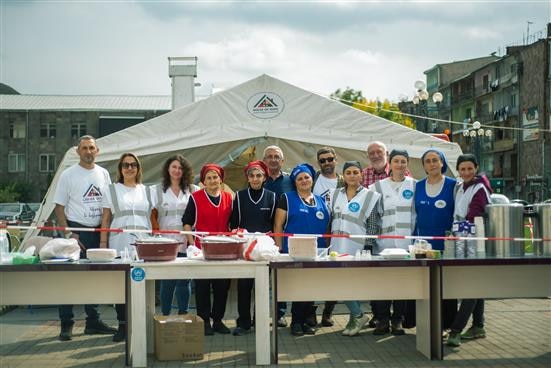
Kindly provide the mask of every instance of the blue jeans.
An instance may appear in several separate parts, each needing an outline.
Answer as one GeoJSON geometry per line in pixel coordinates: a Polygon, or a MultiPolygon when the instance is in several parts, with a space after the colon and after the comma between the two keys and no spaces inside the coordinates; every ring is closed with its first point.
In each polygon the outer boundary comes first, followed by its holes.
{"type": "Polygon", "coordinates": [[[161,280],[160,285],[160,296],[161,310],[163,315],[169,315],[171,311],[173,298],[175,291],[178,307],[178,313],[187,313],[189,309],[189,302],[191,291],[191,280],[186,279],[182,280],[178,279],[179,280],[161,280]]]}
{"type": "Polygon", "coordinates": [[[451,326],[451,331],[456,333],[460,333],[466,326],[472,313],[473,319],[473,325],[477,327],[484,327],[484,299],[462,299],[459,309],[455,318],[451,326]]]}
{"type": "MultiPolygon", "coordinates": [[[[86,249],[99,248],[100,234],[99,232],[90,232],[86,231],[78,232],[74,231],[74,233],[79,235],[79,241],[84,245],[86,249]]],[[[58,307],[59,313],[59,317],[62,325],[65,324],[73,324],[74,322],[73,305],[61,305],[58,307]]],[[[85,305],[84,307],[86,315],[86,323],[99,320],[98,304],[93,304],[91,305],[85,305]]],[[[72,221],[67,220],[68,227],[89,227],[72,221]]],[[[81,258],[86,257],[82,253],[81,251],[81,258]]]]}
{"type": "Polygon", "coordinates": [[[344,303],[348,308],[352,316],[357,317],[363,314],[364,313],[361,307],[361,305],[359,301],[345,301],[344,303]]]}
{"type": "MultiPolygon", "coordinates": [[[[189,310],[189,301],[191,293],[191,280],[187,279],[178,279],[174,280],[160,280],[160,291],[159,293],[160,297],[161,311],[163,315],[169,315],[171,311],[174,292],[176,292],[176,296],[178,307],[178,313],[187,313],[189,310]]],[[[186,254],[178,252],[178,257],[186,257],[186,254]]]]}

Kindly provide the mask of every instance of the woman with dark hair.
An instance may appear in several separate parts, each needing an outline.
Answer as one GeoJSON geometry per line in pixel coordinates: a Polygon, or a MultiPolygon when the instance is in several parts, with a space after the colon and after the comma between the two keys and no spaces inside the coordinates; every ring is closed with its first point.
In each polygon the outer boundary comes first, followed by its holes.
{"type": "MultiPolygon", "coordinates": [[[[330,213],[323,198],[312,193],[315,171],[311,165],[305,163],[296,166],[290,174],[290,178],[295,188],[295,190],[282,194],[277,204],[274,222],[274,233],[323,234],[327,232],[330,219],[330,213]]],[[[295,336],[301,336],[304,334],[315,334],[316,329],[306,323],[306,317],[307,311],[312,309],[314,302],[292,302],[292,311],[291,334],[295,336]]],[[[279,237],[274,237],[275,241],[282,253],[288,253],[288,245],[287,238],[279,237]]],[[[317,248],[326,248],[326,242],[324,238],[319,237],[317,240],[317,248]]]]}
{"type": "MultiPolygon", "coordinates": [[[[394,149],[389,156],[390,176],[371,185],[369,189],[374,190],[382,196],[379,202],[379,212],[381,216],[381,235],[394,236],[411,236],[415,225],[415,216],[414,197],[416,180],[406,175],[408,169],[409,155],[407,151],[394,149]]],[[[404,300],[383,300],[374,302],[380,318],[372,334],[383,335],[390,332],[394,335],[404,335],[405,331],[402,326],[406,303],[404,300]],[[391,305],[393,310],[391,315],[391,305]]],[[[377,253],[388,248],[401,248],[407,251],[411,243],[410,239],[401,239],[389,237],[378,239],[377,244],[377,253]]]]}
{"type": "MultiPolygon", "coordinates": [[[[463,154],[458,157],[457,162],[457,170],[462,180],[458,186],[456,192],[454,217],[459,226],[463,228],[474,226],[474,218],[484,214],[486,205],[490,203],[491,186],[487,178],[484,174],[477,175],[479,165],[475,156],[471,154],[463,154]]],[[[480,338],[484,338],[486,335],[484,327],[484,299],[463,299],[456,316],[451,326],[451,330],[448,337],[447,345],[456,347],[460,346],[462,339],[466,340],[480,338]],[[473,318],[473,324],[465,333],[460,334],[466,326],[471,315],[473,318]]],[[[464,246],[470,241],[457,241],[456,247],[464,246]]],[[[465,249],[458,253],[466,254],[465,249]]]]}
{"type": "MultiPolygon", "coordinates": [[[[377,235],[380,230],[378,226],[380,218],[376,207],[381,195],[374,191],[370,191],[362,185],[362,167],[358,161],[346,161],[343,168],[344,187],[335,189],[331,196],[331,206],[332,220],[331,233],[337,235],[377,235]]],[[[372,249],[376,242],[373,238],[368,239],[341,237],[333,237],[331,241],[332,250],[341,253],[356,254],[357,251],[372,249]]],[[[356,336],[363,327],[369,320],[369,315],[363,311],[359,301],[346,301],[345,303],[350,312],[349,321],[341,334],[345,336],[356,336]]]]}
{"type": "MultiPolygon", "coordinates": [[[[192,193],[182,219],[184,230],[189,231],[193,229],[199,232],[203,231],[214,232],[229,232],[229,222],[232,211],[232,196],[230,192],[223,190],[224,168],[214,163],[204,164],[199,175],[205,188],[192,193]]],[[[230,279],[196,279],[195,284],[197,313],[204,321],[204,335],[212,335],[216,332],[223,334],[232,333],[223,321],[230,283],[230,279]],[[213,296],[211,305],[211,289],[213,296]]],[[[193,235],[187,235],[189,244],[194,243],[193,235]]],[[[194,242],[198,248],[202,247],[197,237],[194,242]]]]}
{"type": "MultiPolygon", "coordinates": [[[[119,159],[116,183],[110,185],[104,194],[104,198],[102,222],[102,228],[142,229],[151,229],[150,217],[151,207],[150,192],[148,188],[142,184],[142,168],[137,156],[132,153],[123,153],[119,159]]],[[[133,248],[132,243],[143,233],[119,232],[102,232],[100,236],[100,247],[116,249],[119,255],[127,248],[133,248]]],[[[124,325],[126,320],[124,305],[116,305],[117,317],[119,324],[118,332],[113,336],[113,341],[118,342],[122,341],[126,338],[124,325]]]]}
{"type": "MultiPolygon", "coordinates": [[[[152,205],[154,209],[151,216],[153,230],[183,230],[182,219],[191,194],[200,188],[193,184],[193,170],[190,163],[184,156],[178,154],[170,157],[164,162],[162,170],[163,179],[161,184],[152,187],[152,205]]],[[[160,280],[160,297],[161,311],[163,315],[169,315],[171,311],[173,298],[175,293],[178,306],[178,314],[184,314],[188,313],[190,295],[191,291],[190,280],[179,279],[181,280],[160,280]]],[[[179,250],[178,257],[186,257],[187,237],[180,234],[170,234],[165,236],[175,239],[183,243],[179,250]]]]}
{"type": "MultiPolygon", "coordinates": [[[[421,157],[422,163],[427,176],[416,183],[415,194],[415,210],[417,215],[414,235],[423,236],[444,236],[452,229],[454,209],[454,191],[457,183],[455,179],[445,175],[448,168],[447,162],[443,153],[435,149],[429,149],[421,157]]],[[[448,330],[455,317],[457,310],[457,299],[448,299],[442,301],[442,330],[448,330]]],[[[415,301],[407,301],[405,314],[404,327],[410,328],[415,327],[415,301]]],[[[432,249],[444,251],[444,240],[430,240],[432,249]]]]}

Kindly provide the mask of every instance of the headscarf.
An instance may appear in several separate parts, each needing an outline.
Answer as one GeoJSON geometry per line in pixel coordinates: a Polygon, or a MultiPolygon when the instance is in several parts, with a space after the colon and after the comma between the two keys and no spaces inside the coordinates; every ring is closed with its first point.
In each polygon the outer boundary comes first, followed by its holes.
{"type": "Polygon", "coordinates": [[[343,166],[343,174],[345,170],[350,167],[356,167],[361,171],[362,169],[361,165],[358,161],[352,160],[354,161],[346,161],[343,166]]]}
{"type": "Polygon", "coordinates": [[[206,173],[209,171],[214,171],[218,174],[221,179],[222,183],[224,180],[224,169],[219,165],[215,163],[209,163],[202,166],[200,173],[200,179],[203,184],[204,184],[206,173]]]}
{"type": "Polygon", "coordinates": [[[409,155],[407,151],[405,150],[393,149],[390,153],[389,157],[389,161],[391,161],[394,156],[398,156],[398,155],[406,157],[409,162],[409,155]]]}
{"type": "Polygon", "coordinates": [[[313,180],[315,176],[315,171],[313,167],[309,164],[307,163],[303,163],[298,165],[291,171],[290,178],[294,186],[297,176],[301,173],[307,173],[313,180]]]}
{"type": "Polygon", "coordinates": [[[266,164],[261,160],[257,160],[250,162],[244,169],[245,176],[247,176],[250,169],[257,169],[263,172],[266,177],[268,174],[268,168],[266,164]]]}
{"type": "Polygon", "coordinates": [[[443,165],[441,169],[441,173],[443,174],[447,171],[448,167],[447,161],[443,153],[440,151],[436,149],[430,149],[425,152],[424,153],[421,158],[421,159],[424,164],[424,159],[428,153],[435,153],[439,156],[441,161],[443,165]]]}

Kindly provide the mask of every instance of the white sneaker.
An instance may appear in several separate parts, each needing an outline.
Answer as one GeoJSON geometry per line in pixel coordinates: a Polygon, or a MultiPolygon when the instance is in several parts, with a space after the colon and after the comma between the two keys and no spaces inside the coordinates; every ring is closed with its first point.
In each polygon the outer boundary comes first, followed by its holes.
{"type": "Polygon", "coordinates": [[[370,317],[367,313],[363,313],[362,317],[356,318],[358,317],[352,317],[355,321],[354,327],[350,329],[348,337],[349,336],[353,336],[357,335],[364,326],[364,325],[368,323],[370,317]]]}
{"type": "Polygon", "coordinates": [[[354,318],[351,314],[349,317],[349,320],[345,328],[342,332],[342,335],[345,336],[349,336],[350,332],[350,330],[353,326],[353,322],[354,318]]]}

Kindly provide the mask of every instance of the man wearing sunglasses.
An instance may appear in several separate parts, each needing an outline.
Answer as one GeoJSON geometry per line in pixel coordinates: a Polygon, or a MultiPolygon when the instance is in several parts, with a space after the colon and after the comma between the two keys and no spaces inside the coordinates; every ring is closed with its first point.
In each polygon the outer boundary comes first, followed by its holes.
{"type": "MultiPolygon", "coordinates": [[[[327,206],[330,208],[331,193],[336,189],[344,186],[344,180],[342,175],[336,173],[337,156],[333,147],[322,147],[317,152],[317,161],[320,169],[315,173],[313,193],[325,199],[327,206]]],[[[336,302],[332,301],[326,301],[322,315],[321,325],[325,327],[333,326],[334,323],[332,315],[336,302]]],[[[317,324],[314,305],[314,309],[308,314],[307,323],[314,326],[317,324]]]]}

